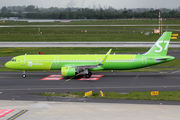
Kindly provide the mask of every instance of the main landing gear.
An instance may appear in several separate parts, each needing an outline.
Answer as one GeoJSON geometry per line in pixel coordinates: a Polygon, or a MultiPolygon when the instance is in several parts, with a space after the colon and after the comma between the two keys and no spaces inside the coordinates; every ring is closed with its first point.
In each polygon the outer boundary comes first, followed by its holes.
{"type": "Polygon", "coordinates": [[[90,78],[92,74],[92,73],[87,70],[89,69],[85,69],[84,72],[86,75],[85,76],[86,78],[90,78]]]}
{"type": "Polygon", "coordinates": [[[23,73],[22,77],[25,78],[26,78],[26,75],[24,70],[23,73]]]}
{"type": "Polygon", "coordinates": [[[89,73],[85,75],[86,78],[90,78],[92,74],[91,72],[87,72],[89,73]]]}

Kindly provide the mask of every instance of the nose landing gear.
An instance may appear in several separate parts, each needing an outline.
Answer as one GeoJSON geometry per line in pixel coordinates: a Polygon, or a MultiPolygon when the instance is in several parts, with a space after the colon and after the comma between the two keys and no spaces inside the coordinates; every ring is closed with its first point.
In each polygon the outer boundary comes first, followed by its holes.
{"type": "Polygon", "coordinates": [[[23,73],[22,77],[25,78],[26,78],[26,75],[24,70],[23,73]]]}

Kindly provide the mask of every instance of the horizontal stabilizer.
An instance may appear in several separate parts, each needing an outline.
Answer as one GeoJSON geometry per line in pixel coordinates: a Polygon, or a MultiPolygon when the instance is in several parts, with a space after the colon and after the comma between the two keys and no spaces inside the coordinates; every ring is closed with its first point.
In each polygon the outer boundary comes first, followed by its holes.
{"type": "Polygon", "coordinates": [[[170,56],[169,57],[159,58],[155,58],[154,61],[156,62],[160,62],[164,60],[176,59],[174,57],[170,56]]]}

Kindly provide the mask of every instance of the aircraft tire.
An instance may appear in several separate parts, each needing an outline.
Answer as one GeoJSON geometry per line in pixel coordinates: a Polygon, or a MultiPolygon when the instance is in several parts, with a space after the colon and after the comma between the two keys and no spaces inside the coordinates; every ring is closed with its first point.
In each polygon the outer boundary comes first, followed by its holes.
{"type": "Polygon", "coordinates": [[[89,73],[85,75],[86,78],[90,78],[92,74],[91,72],[87,72],[89,73]]]}
{"type": "Polygon", "coordinates": [[[92,74],[92,72],[87,73],[91,76],[92,74]]]}
{"type": "Polygon", "coordinates": [[[26,74],[23,74],[22,77],[25,78],[26,78],[26,74]]]}
{"type": "Polygon", "coordinates": [[[91,75],[90,74],[86,74],[85,76],[86,78],[90,78],[91,75]]]}

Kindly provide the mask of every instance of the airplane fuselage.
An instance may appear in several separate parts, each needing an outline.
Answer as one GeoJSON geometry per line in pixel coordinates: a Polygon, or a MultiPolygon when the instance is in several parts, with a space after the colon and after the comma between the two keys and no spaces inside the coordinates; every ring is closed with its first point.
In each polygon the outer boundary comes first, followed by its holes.
{"type": "MultiPolygon", "coordinates": [[[[73,66],[93,65],[97,64],[102,61],[105,56],[106,55],[101,55],[99,54],[95,55],[89,54],[91,55],[23,55],[12,58],[15,60],[7,63],[8,68],[22,70],[61,70],[62,67],[73,66]]],[[[114,55],[112,54],[108,56],[108,57],[104,64],[105,65],[99,66],[100,67],[90,69],[91,71],[96,70],[103,70],[101,69],[108,70],[126,70],[140,68],[157,64],[169,61],[174,60],[174,57],[170,56],[165,56],[149,55],[145,55],[125,54],[118,54],[114,55]],[[156,60],[165,57],[169,57],[169,59],[165,60],[156,60]]]]}

